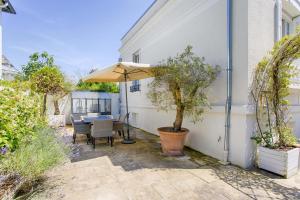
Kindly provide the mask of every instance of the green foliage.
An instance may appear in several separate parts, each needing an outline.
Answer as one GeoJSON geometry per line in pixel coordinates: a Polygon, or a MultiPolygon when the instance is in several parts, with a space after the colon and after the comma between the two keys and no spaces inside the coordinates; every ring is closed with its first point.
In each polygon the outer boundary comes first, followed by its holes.
{"type": "Polygon", "coordinates": [[[115,83],[89,83],[83,82],[80,80],[77,85],[76,88],[77,90],[81,90],[98,91],[112,93],[119,93],[119,88],[117,84],[115,83]]]}
{"type": "Polygon", "coordinates": [[[65,84],[64,77],[60,70],[56,67],[50,67],[46,66],[33,73],[30,78],[31,86],[32,90],[38,93],[43,94],[44,98],[43,107],[43,113],[45,116],[46,110],[47,95],[51,95],[55,96],[65,92],[65,84]]]}
{"type": "Polygon", "coordinates": [[[46,66],[51,67],[55,67],[54,63],[54,59],[52,55],[51,57],[47,52],[44,52],[40,54],[36,52],[31,55],[30,55],[28,63],[22,67],[23,77],[26,80],[28,80],[33,73],[46,66]]]}
{"type": "Polygon", "coordinates": [[[253,138],[258,143],[271,148],[278,148],[292,146],[296,141],[296,139],[288,125],[288,108],[289,104],[287,97],[290,92],[291,79],[298,74],[297,68],[292,64],[295,60],[300,58],[300,32],[296,33],[298,34],[286,36],[274,45],[273,49],[268,57],[266,57],[258,64],[256,68],[251,92],[255,102],[256,108],[256,117],[258,129],[258,134],[253,138]]]}
{"type": "Polygon", "coordinates": [[[197,56],[192,52],[192,47],[188,46],[184,52],[172,58],[168,58],[167,61],[163,61],[160,65],[154,68],[153,72],[155,77],[153,81],[150,85],[150,89],[148,96],[153,104],[158,107],[158,109],[166,111],[170,110],[175,103],[176,107],[176,119],[174,123],[174,130],[177,131],[181,129],[182,121],[184,115],[191,116],[194,122],[199,121],[204,109],[210,105],[206,95],[205,90],[216,78],[220,70],[219,66],[214,67],[206,63],[204,59],[197,56]]]}
{"type": "Polygon", "coordinates": [[[40,179],[44,172],[49,169],[62,162],[66,155],[66,149],[62,143],[56,138],[52,129],[46,128],[48,129],[40,129],[36,131],[36,135],[31,141],[27,142],[23,142],[20,147],[16,151],[6,154],[2,159],[0,165],[0,173],[5,174],[16,174],[20,175],[28,181],[32,182],[40,179]]]}
{"type": "Polygon", "coordinates": [[[34,135],[36,128],[44,122],[40,115],[41,108],[40,106],[41,100],[40,96],[35,93],[29,91],[29,84],[26,82],[0,82],[0,148],[5,147],[9,149],[10,151],[14,151],[19,145],[21,141],[30,140],[34,135]]]}
{"type": "Polygon", "coordinates": [[[47,66],[40,69],[32,74],[30,80],[32,84],[32,89],[37,92],[43,94],[49,94],[54,95],[62,91],[63,90],[64,82],[64,77],[63,75],[57,67],[49,67],[47,66]]]}

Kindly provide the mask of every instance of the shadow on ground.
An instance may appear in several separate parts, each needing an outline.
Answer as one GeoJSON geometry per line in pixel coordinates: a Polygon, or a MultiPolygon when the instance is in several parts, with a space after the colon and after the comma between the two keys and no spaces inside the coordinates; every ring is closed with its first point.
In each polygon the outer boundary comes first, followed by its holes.
{"type": "MultiPolygon", "coordinates": [[[[121,143],[121,138],[115,140],[114,146],[110,147],[106,142],[106,140],[98,141],[95,149],[90,145],[86,145],[86,139],[84,136],[79,138],[75,145],[73,147],[71,158],[71,162],[78,162],[95,158],[106,156],[110,159],[113,165],[120,166],[126,171],[130,171],[142,169],[196,169],[205,170],[211,171],[216,178],[223,181],[252,199],[300,199],[300,188],[294,187],[286,187],[273,181],[276,179],[281,179],[281,177],[255,169],[251,170],[245,170],[235,166],[230,165],[226,166],[220,164],[217,160],[187,148],[185,150],[186,156],[175,158],[166,157],[161,154],[159,139],[158,137],[138,129],[132,129],[131,132],[137,142],[134,144],[126,145],[121,143]]],[[[68,130],[64,137],[65,141],[71,142],[71,129],[66,129],[68,130]]]]}

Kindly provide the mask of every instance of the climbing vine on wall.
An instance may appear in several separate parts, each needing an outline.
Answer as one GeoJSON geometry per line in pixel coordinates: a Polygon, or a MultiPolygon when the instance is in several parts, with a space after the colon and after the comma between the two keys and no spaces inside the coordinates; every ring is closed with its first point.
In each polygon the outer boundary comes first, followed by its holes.
{"type": "Polygon", "coordinates": [[[253,138],[256,142],[271,148],[283,148],[291,146],[297,141],[293,134],[292,129],[287,125],[290,118],[288,114],[288,109],[289,103],[286,98],[289,94],[291,79],[298,74],[297,68],[293,65],[294,61],[300,58],[300,31],[293,35],[286,36],[274,45],[273,49],[268,56],[263,59],[257,66],[255,70],[251,92],[254,101],[257,126],[257,134],[253,138]]]}

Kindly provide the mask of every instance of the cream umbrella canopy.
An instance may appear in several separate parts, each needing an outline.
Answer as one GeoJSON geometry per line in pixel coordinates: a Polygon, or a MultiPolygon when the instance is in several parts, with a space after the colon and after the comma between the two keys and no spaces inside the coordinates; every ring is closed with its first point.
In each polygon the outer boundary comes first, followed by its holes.
{"type": "Polygon", "coordinates": [[[125,86],[126,108],[126,113],[127,113],[126,117],[127,123],[127,138],[124,138],[123,143],[126,144],[131,144],[136,142],[130,138],[129,127],[129,118],[128,107],[127,86],[127,81],[130,81],[143,79],[153,77],[153,75],[151,71],[153,67],[152,67],[148,64],[135,63],[131,62],[117,62],[119,63],[113,64],[113,65],[100,70],[97,70],[93,72],[87,76],[82,79],[83,82],[125,82],[125,86]]]}

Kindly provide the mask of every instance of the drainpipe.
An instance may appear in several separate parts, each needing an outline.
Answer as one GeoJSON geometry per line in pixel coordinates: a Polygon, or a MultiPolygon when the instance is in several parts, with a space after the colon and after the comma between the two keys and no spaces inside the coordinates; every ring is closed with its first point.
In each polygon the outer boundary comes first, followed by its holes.
{"type": "Polygon", "coordinates": [[[279,41],[282,37],[282,0],[276,0],[275,5],[275,42],[279,41]]]}
{"type": "Polygon", "coordinates": [[[231,116],[232,96],[232,9],[233,5],[232,4],[232,0],[227,0],[227,70],[226,68],[227,74],[227,95],[225,111],[226,119],[225,126],[224,147],[223,161],[221,162],[224,164],[228,164],[229,152],[229,141],[231,122],[231,116]]]}

